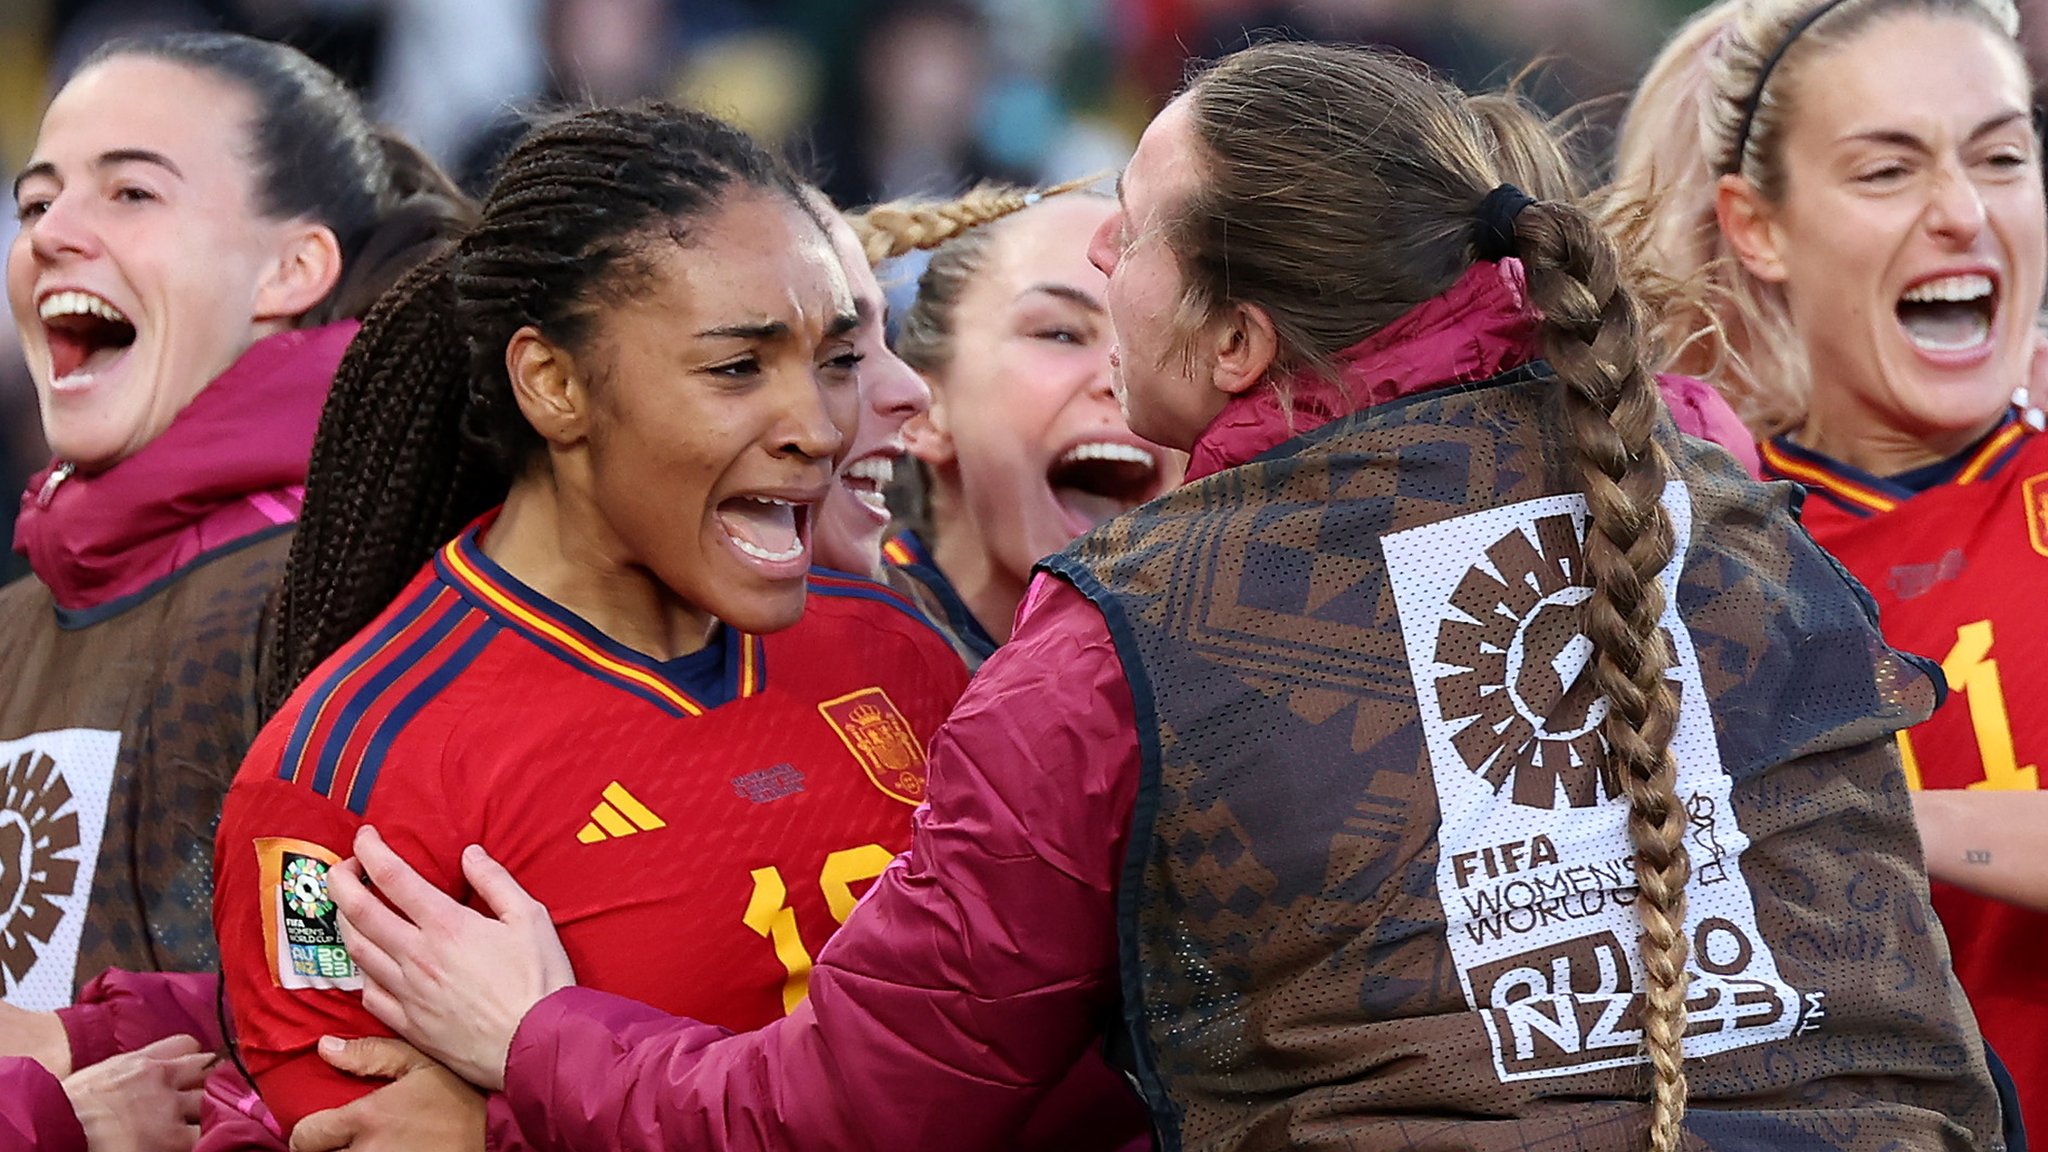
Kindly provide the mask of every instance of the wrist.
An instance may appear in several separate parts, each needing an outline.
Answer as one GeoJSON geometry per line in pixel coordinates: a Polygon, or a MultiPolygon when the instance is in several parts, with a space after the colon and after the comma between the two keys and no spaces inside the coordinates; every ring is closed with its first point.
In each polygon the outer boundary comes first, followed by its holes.
{"type": "Polygon", "coordinates": [[[60,1079],[74,1071],[70,1038],[62,1019],[54,1012],[32,1012],[0,1004],[0,1056],[18,1056],[33,1059],[60,1079]]]}

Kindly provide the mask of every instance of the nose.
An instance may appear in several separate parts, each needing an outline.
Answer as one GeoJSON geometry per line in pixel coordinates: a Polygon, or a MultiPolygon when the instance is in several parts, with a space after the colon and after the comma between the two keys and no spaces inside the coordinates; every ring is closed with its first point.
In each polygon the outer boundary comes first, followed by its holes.
{"type": "Polygon", "coordinates": [[[1105,276],[1113,276],[1118,259],[1119,250],[1116,242],[1121,214],[1120,210],[1106,218],[1093,233],[1088,244],[1087,255],[1089,262],[1105,276]]]}
{"type": "Polygon", "coordinates": [[[84,197],[68,197],[59,193],[46,205],[42,213],[24,226],[32,252],[39,261],[53,262],[65,256],[90,256],[98,254],[99,243],[84,207],[84,197]]]}
{"type": "Polygon", "coordinates": [[[851,425],[857,409],[857,392],[853,384],[822,380],[811,374],[803,374],[785,390],[787,401],[778,426],[777,454],[807,461],[830,460],[841,450],[846,438],[845,428],[851,425]]]}
{"type": "Polygon", "coordinates": [[[1982,192],[1958,161],[1943,165],[1927,209],[1926,218],[1928,227],[1936,236],[1964,248],[1974,242],[1985,226],[1987,213],[1982,192]]]}
{"type": "Polygon", "coordinates": [[[876,415],[901,423],[929,411],[931,402],[930,388],[924,378],[893,353],[885,349],[871,354],[863,365],[863,379],[869,387],[869,406],[876,415]]]}

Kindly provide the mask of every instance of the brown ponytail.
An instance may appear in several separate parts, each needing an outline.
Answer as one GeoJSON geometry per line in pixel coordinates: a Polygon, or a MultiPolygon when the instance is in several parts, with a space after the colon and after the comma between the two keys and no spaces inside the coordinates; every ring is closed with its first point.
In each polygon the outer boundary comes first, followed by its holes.
{"type": "MultiPolygon", "coordinates": [[[[1272,42],[1234,54],[1195,80],[1184,97],[1202,153],[1203,177],[1166,227],[1186,285],[1178,314],[1196,325],[1229,303],[1254,303],[1269,316],[1279,337],[1278,372],[1315,368],[1457,282],[1479,257],[1480,207],[1495,186],[1521,178],[1545,192],[1564,182],[1552,149],[1527,147],[1528,121],[1506,104],[1478,105],[1402,58],[1365,49],[1272,42]]],[[[1670,1152],[1680,1145],[1686,1090],[1681,1044],[1686,1025],[1685,887],[1689,872],[1670,741],[1677,723],[1677,698],[1665,675],[1673,657],[1659,622],[1666,603],[1658,577],[1674,553],[1673,525],[1660,500],[1670,465],[1652,437],[1661,404],[1645,359],[1639,306],[1622,280],[1619,255],[1586,213],[1566,201],[1541,199],[1514,218],[1514,247],[1525,267],[1530,300],[1541,312],[1540,345],[1555,374],[1553,417],[1589,505],[1585,633],[1596,649],[1588,672],[1606,698],[1604,779],[1629,798],[1628,830],[1635,854],[1647,981],[1642,1024],[1653,1074],[1650,1148],[1670,1152]]]]}
{"type": "Polygon", "coordinates": [[[1665,674],[1674,658],[1659,622],[1666,604],[1659,575],[1674,553],[1673,524],[1661,501],[1669,463],[1651,436],[1661,405],[1654,379],[1643,363],[1640,309],[1622,285],[1617,253],[1585,213],[1569,205],[1538,203],[1520,213],[1515,231],[1532,301],[1542,312],[1541,346],[1556,375],[1558,396],[1589,508],[1590,523],[1585,555],[1593,594],[1586,603],[1585,631],[1595,650],[1589,673],[1610,707],[1602,724],[1608,758],[1605,773],[1629,798],[1628,825],[1640,895],[1635,903],[1643,928],[1642,956],[1648,981],[1642,1025],[1653,1074],[1651,1149],[1662,1152],[1678,1149],[1687,1092],[1681,1045],[1686,1026],[1687,940],[1683,929],[1690,862],[1682,840],[1687,820],[1675,786],[1676,766],[1669,747],[1678,719],[1678,699],[1665,674]]]}

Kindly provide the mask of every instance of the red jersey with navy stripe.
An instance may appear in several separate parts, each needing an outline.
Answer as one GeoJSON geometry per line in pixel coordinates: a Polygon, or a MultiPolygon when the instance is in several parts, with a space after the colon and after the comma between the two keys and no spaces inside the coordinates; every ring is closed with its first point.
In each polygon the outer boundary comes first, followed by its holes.
{"type": "MultiPolygon", "coordinates": [[[[1879,605],[1882,630],[1890,644],[1941,663],[1949,689],[1948,698],[1929,720],[1900,735],[1908,781],[1916,789],[2038,790],[2048,758],[2048,709],[2040,705],[2048,683],[2048,613],[2041,609],[2041,591],[2048,586],[2048,438],[2012,419],[1960,460],[1948,481],[1920,491],[1849,467],[1781,439],[1761,447],[1765,475],[1801,483],[1808,492],[1801,516],[1810,534],[1867,586],[1879,605]]],[[[2048,917],[1936,882],[1933,901],[1950,940],[1956,971],[1976,1010],[1982,1031],[2015,1076],[2029,1130],[2048,1131],[2048,933],[2048,917]]]]}
{"type": "Polygon", "coordinates": [[[581,983],[741,1031],[781,1017],[804,996],[811,961],[872,879],[910,840],[912,808],[924,798],[924,746],[966,684],[967,671],[941,635],[898,594],[863,580],[815,572],[803,619],[787,631],[759,637],[723,629],[703,652],[659,662],[622,646],[516,580],[482,553],[476,527],[443,549],[378,620],[308,677],[257,740],[226,800],[217,841],[215,918],[241,1055],[285,1125],[375,1087],[331,1071],[313,1050],[319,1036],[389,1034],[360,1005],[360,978],[337,936],[324,878],[366,821],[433,882],[468,901],[458,856],[467,843],[480,843],[550,909],[581,983]]]}

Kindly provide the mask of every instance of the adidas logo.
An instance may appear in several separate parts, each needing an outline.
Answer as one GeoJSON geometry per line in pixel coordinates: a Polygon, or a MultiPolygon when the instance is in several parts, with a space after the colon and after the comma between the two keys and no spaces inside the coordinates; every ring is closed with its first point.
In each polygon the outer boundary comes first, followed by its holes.
{"type": "Polygon", "coordinates": [[[591,819],[576,835],[580,843],[589,844],[656,830],[666,826],[665,822],[635,798],[616,780],[603,790],[601,801],[590,812],[591,819]]]}

